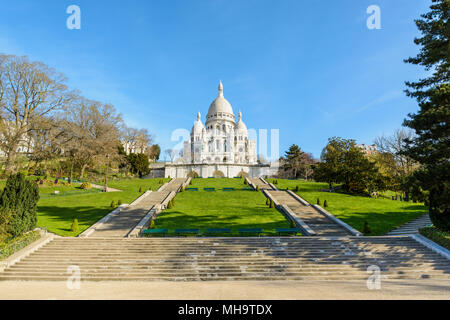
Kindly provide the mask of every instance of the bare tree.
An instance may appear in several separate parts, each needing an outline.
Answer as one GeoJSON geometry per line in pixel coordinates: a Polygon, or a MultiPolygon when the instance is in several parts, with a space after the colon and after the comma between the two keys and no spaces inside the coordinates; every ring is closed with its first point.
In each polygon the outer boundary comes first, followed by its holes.
{"type": "Polygon", "coordinates": [[[9,55],[0,55],[0,147],[6,155],[6,173],[14,172],[14,165],[18,149],[21,145],[26,144],[31,131],[35,130],[43,117],[49,116],[52,112],[65,106],[72,99],[72,95],[68,90],[65,84],[66,80],[62,74],[56,72],[41,62],[30,62],[27,57],[20,57],[9,55]]]}
{"type": "Polygon", "coordinates": [[[403,154],[406,149],[405,139],[411,140],[414,136],[414,132],[410,129],[403,129],[403,128],[395,131],[393,135],[389,136],[381,136],[376,138],[374,142],[377,147],[379,154],[377,157],[377,161],[378,161],[389,170],[391,174],[402,176],[407,176],[413,173],[413,172],[417,167],[417,163],[410,158],[403,154]]]}
{"type": "Polygon", "coordinates": [[[67,154],[72,158],[72,162],[81,166],[80,178],[82,178],[87,167],[95,162],[104,164],[108,166],[118,157],[119,135],[119,128],[122,122],[122,119],[113,106],[90,100],[84,98],[80,98],[71,107],[67,109],[63,116],[64,120],[65,134],[67,138],[66,147],[67,154]]]}

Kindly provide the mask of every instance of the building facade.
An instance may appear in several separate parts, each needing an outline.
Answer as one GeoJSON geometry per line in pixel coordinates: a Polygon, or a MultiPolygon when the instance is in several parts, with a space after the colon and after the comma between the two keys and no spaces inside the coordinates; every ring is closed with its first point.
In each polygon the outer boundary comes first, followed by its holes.
{"type": "Polygon", "coordinates": [[[223,85],[220,81],[217,98],[211,103],[207,114],[205,123],[202,122],[200,111],[192,128],[189,141],[184,142],[182,158],[176,163],[167,163],[165,169],[165,177],[185,177],[190,173],[194,172],[201,177],[210,177],[214,176],[235,177],[239,175],[246,174],[252,177],[258,177],[268,175],[269,171],[269,165],[264,165],[258,164],[256,142],[256,140],[250,140],[247,128],[243,120],[241,111],[236,118],[231,105],[225,98],[223,92],[223,85]]]}

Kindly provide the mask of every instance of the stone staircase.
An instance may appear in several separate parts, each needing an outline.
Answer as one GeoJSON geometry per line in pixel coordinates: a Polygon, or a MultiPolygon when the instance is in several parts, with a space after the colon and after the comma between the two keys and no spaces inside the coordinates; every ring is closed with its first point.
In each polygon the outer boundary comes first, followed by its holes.
{"type": "Polygon", "coordinates": [[[263,189],[272,190],[272,187],[268,184],[263,181],[259,178],[248,178],[249,180],[255,187],[255,189],[257,185],[258,186],[260,190],[265,190],[263,189]]]}
{"type": "Polygon", "coordinates": [[[313,207],[304,205],[287,192],[279,190],[271,190],[270,193],[277,202],[283,205],[287,205],[294,213],[297,217],[304,221],[318,236],[349,236],[350,234],[348,230],[344,228],[340,225],[332,221],[314,209],[313,207]]]}
{"type": "Polygon", "coordinates": [[[120,213],[111,217],[108,221],[95,228],[95,231],[89,234],[89,237],[103,238],[108,237],[126,237],[128,234],[146,215],[153,206],[162,203],[172,191],[177,192],[182,183],[187,180],[183,178],[172,179],[162,190],[150,192],[137,202],[127,207],[120,209],[120,213]]]}
{"type": "Polygon", "coordinates": [[[407,236],[394,237],[357,237],[335,238],[300,237],[248,238],[138,238],[132,239],[116,238],[56,238],[41,248],[0,273],[0,280],[43,280],[66,281],[69,277],[68,266],[79,266],[83,281],[126,280],[149,281],[261,280],[366,280],[372,273],[367,273],[367,268],[374,265],[379,267],[385,279],[420,279],[427,278],[450,279],[450,261],[407,236]]]}
{"type": "Polygon", "coordinates": [[[429,214],[426,214],[405,224],[387,233],[386,235],[400,235],[413,234],[417,234],[419,229],[431,224],[432,224],[431,220],[430,219],[429,214]]]}

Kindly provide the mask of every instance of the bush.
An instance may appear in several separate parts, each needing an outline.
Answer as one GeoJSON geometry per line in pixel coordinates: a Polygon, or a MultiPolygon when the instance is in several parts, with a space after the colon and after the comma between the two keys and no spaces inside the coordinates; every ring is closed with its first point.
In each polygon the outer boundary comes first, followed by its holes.
{"type": "Polygon", "coordinates": [[[143,191],[142,187],[139,188],[139,193],[142,193],[143,191]]]}
{"type": "Polygon", "coordinates": [[[152,191],[152,187],[150,186],[148,190],[151,191],[152,191]]]}
{"type": "Polygon", "coordinates": [[[269,205],[270,203],[270,202],[269,198],[266,198],[266,205],[269,205]]]}
{"type": "Polygon", "coordinates": [[[270,199],[269,209],[270,208],[274,208],[274,203],[272,199],[270,199]]]}
{"type": "Polygon", "coordinates": [[[172,209],[173,208],[173,204],[171,199],[168,203],[167,208],[168,209],[172,209]]]}
{"type": "Polygon", "coordinates": [[[318,197],[317,200],[317,205],[321,205],[320,199],[318,197]]]}
{"type": "Polygon", "coordinates": [[[153,220],[151,220],[149,225],[148,229],[155,229],[155,221],[153,220]]]}
{"type": "Polygon", "coordinates": [[[298,184],[295,188],[295,192],[298,192],[299,191],[299,187],[298,184]]]}
{"type": "Polygon", "coordinates": [[[327,208],[328,206],[327,200],[324,200],[324,208],[327,208]]]}
{"type": "Polygon", "coordinates": [[[122,200],[120,199],[119,198],[117,205],[120,206],[123,204],[122,200]]]}
{"type": "Polygon", "coordinates": [[[111,204],[110,205],[111,208],[116,208],[117,206],[115,200],[112,200],[111,204]]]}
{"type": "Polygon", "coordinates": [[[244,185],[248,185],[248,183],[246,179],[244,179],[244,185]]]}
{"type": "Polygon", "coordinates": [[[258,187],[257,185],[255,190],[259,192],[260,191],[259,186],[258,187]]]}
{"type": "Polygon", "coordinates": [[[371,230],[367,221],[364,222],[363,230],[363,234],[365,235],[369,235],[371,232],[371,230]]]}
{"type": "Polygon", "coordinates": [[[37,220],[37,203],[39,200],[39,189],[37,185],[25,179],[24,175],[20,174],[11,175],[7,180],[6,185],[0,197],[0,208],[11,210],[12,214],[9,224],[8,231],[13,237],[16,237],[35,228],[37,220]]]}
{"type": "Polygon", "coordinates": [[[38,169],[34,171],[34,175],[37,176],[44,176],[46,175],[46,171],[42,168],[38,168],[38,169]]]}
{"type": "Polygon", "coordinates": [[[444,247],[450,250],[450,233],[448,232],[441,231],[435,227],[426,227],[419,229],[419,233],[431,240],[444,247]]]}
{"type": "Polygon", "coordinates": [[[91,184],[88,182],[83,182],[80,186],[80,188],[85,190],[90,189],[92,188],[91,184]]]}
{"type": "Polygon", "coordinates": [[[78,220],[76,219],[74,219],[71,227],[71,231],[74,232],[78,232],[79,228],[78,224],[78,220]]]}
{"type": "Polygon", "coordinates": [[[13,210],[8,208],[0,208],[0,243],[1,243],[10,237],[9,230],[9,225],[14,214],[13,210]]]}

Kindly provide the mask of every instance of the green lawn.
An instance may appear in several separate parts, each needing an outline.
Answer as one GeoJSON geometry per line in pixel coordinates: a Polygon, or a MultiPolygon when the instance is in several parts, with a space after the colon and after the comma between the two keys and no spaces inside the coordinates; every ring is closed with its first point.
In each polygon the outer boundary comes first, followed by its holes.
{"type": "Polygon", "coordinates": [[[45,187],[40,189],[41,200],[38,203],[38,227],[46,227],[48,231],[55,233],[62,236],[75,236],[81,233],[112,210],[110,205],[113,200],[117,203],[119,199],[124,203],[130,203],[140,196],[139,189],[141,186],[143,191],[148,190],[151,186],[153,191],[160,187],[160,180],[168,181],[168,179],[154,178],[156,179],[130,179],[126,180],[110,181],[107,186],[122,190],[121,192],[116,192],[104,193],[96,189],[85,190],[79,189],[77,183],[73,186],[45,187]],[[74,218],[77,218],[79,223],[79,232],[74,233],[70,229],[72,222],[74,218]],[[60,190],[60,195],[51,195],[56,190],[60,190]]]}
{"type": "Polygon", "coordinates": [[[275,228],[289,228],[290,224],[281,213],[275,209],[271,209],[265,204],[266,198],[262,193],[251,190],[241,190],[250,187],[243,184],[243,179],[228,179],[198,178],[192,180],[191,188],[199,188],[199,191],[186,191],[178,194],[175,199],[175,204],[174,208],[163,211],[155,221],[155,228],[168,228],[170,233],[179,228],[197,228],[203,231],[207,228],[232,228],[232,235],[237,235],[238,228],[262,228],[265,234],[275,234],[275,228]],[[215,192],[204,191],[203,188],[211,188],[216,188],[215,192]],[[223,191],[223,188],[235,188],[235,191],[223,191]]]}
{"type": "MultiPolygon", "coordinates": [[[[332,193],[320,190],[329,188],[326,183],[319,183],[300,180],[291,180],[275,179],[279,182],[276,186],[280,189],[288,188],[293,191],[298,184],[300,190],[296,193],[312,204],[316,204],[318,197],[323,205],[324,200],[327,200],[328,206],[327,211],[328,211],[351,226],[362,232],[364,221],[367,221],[372,232],[370,235],[383,235],[387,232],[403,224],[428,212],[428,208],[422,204],[418,203],[394,201],[386,198],[380,198],[376,199],[368,197],[351,195],[340,193],[332,193]]],[[[272,183],[274,179],[268,179],[272,183]]]]}

